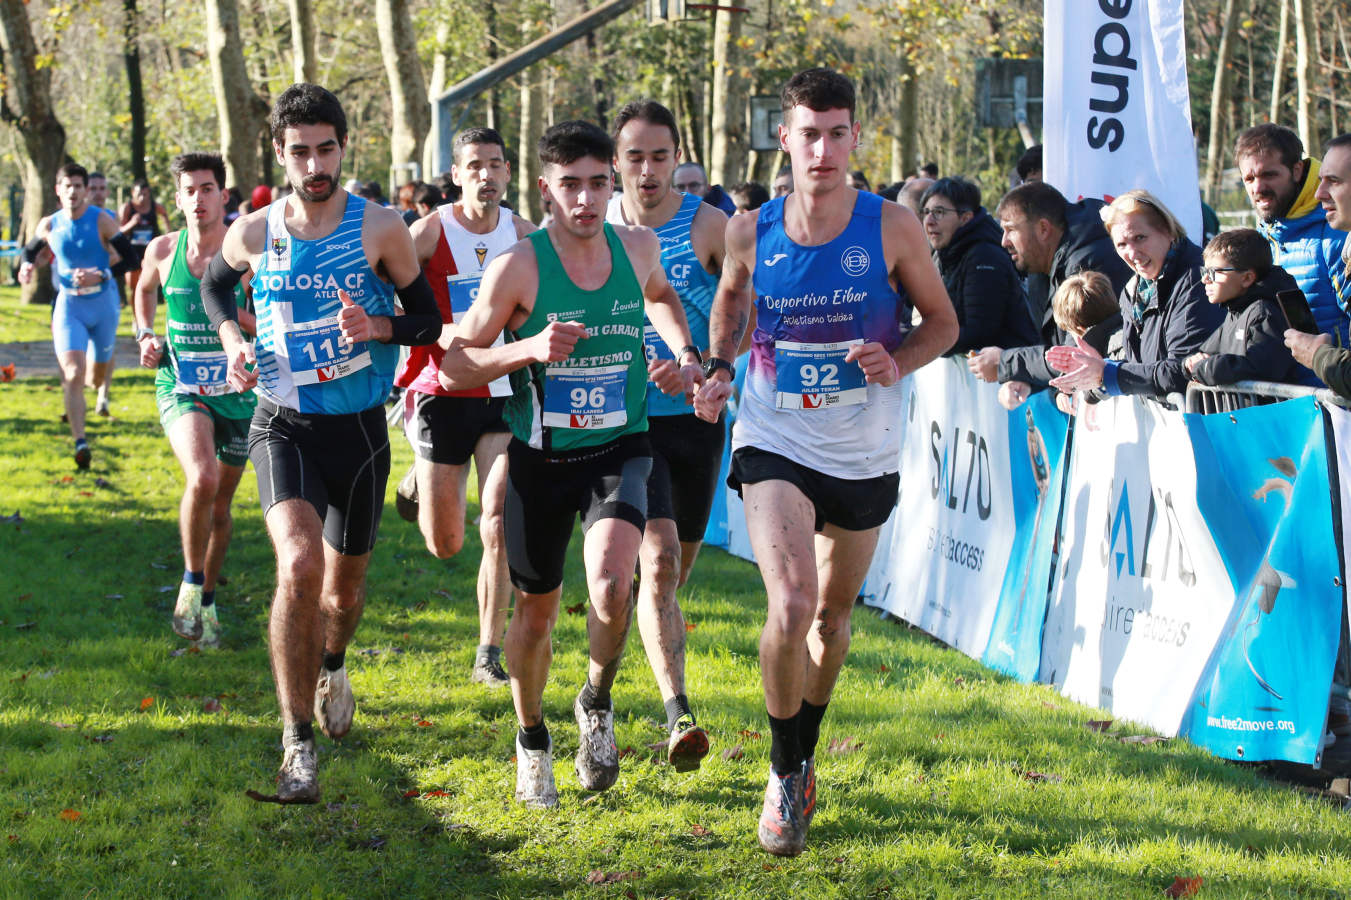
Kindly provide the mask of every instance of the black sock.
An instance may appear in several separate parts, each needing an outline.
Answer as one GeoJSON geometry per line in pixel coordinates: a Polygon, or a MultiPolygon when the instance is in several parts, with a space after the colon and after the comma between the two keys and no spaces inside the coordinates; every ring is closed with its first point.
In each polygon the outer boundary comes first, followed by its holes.
{"type": "Polygon", "coordinates": [[[809,702],[804,699],[798,715],[799,731],[799,742],[804,759],[814,757],[819,737],[820,726],[828,704],[816,705],[809,702]]]}
{"type": "Polygon", "coordinates": [[[325,652],[323,655],[323,668],[331,672],[342,668],[345,662],[345,650],[338,653],[331,653],[325,652]]]}
{"type": "Polygon", "coordinates": [[[580,704],[583,709],[590,711],[607,711],[611,709],[611,698],[609,689],[602,690],[592,685],[588,679],[580,693],[580,704]]]}
{"type": "Polygon", "coordinates": [[[183,582],[191,585],[195,585],[199,586],[204,585],[205,581],[204,571],[191,571],[185,569],[183,576],[183,582]]]}
{"type": "Polygon", "coordinates": [[[694,717],[689,705],[686,694],[675,694],[671,699],[665,701],[664,705],[667,718],[667,731],[672,730],[679,719],[683,716],[688,716],[692,722],[694,717]]]}
{"type": "Polygon", "coordinates": [[[214,598],[215,590],[204,591],[201,600],[200,604],[202,608],[211,607],[214,603],[214,598]]]}
{"type": "Polygon", "coordinates": [[[283,735],[283,746],[289,746],[296,743],[314,740],[314,733],[312,723],[308,721],[284,726],[283,735]]]}
{"type": "Polygon", "coordinates": [[[479,644],[477,648],[475,661],[476,665],[486,663],[490,664],[499,662],[501,652],[501,648],[495,645],[479,644]]]}
{"type": "Polygon", "coordinates": [[[780,776],[791,774],[799,770],[804,759],[799,737],[799,713],[787,718],[776,718],[770,714],[771,745],[770,754],[772,770],[780,776]]]}
{"type": "Polygon", "coordinates": [[[549,733],[545,724],[542,719],[539,724],[529,727],[521,726],[518,730],[518,740],[523,748],[532,751],[547,750],[550,742],[549,733]]]}

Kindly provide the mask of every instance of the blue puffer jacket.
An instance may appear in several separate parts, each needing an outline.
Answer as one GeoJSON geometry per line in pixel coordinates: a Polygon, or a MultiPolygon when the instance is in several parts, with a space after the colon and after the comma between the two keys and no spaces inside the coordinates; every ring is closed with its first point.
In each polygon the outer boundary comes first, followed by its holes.
{"type": "Polygon", "coordinates": [[[1309,158],[1307,174],[1300,191],[1287,215],[1271,222],[1260,222],[1258,228],[1271,243],[1274,263],[1293,276],[1306,297],[1321,331],[1332,334],[1338,346],[1347,346],[1348,315],[1351,311],[1351,286],[1341,253],[1348,234],[1328,225],[1323,209],[1313,197],[1318,183],[1319,160],[1309,158]]]}

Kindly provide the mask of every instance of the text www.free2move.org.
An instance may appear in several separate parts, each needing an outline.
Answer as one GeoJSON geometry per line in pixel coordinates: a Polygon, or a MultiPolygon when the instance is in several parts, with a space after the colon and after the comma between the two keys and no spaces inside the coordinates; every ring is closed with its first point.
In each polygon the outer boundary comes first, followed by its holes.
{"type": "Polygon", "coordinates": [[[1277,731],[1294,733],[1295,727],[1293,720],[1253,720],[1223,716],[1207,716],[1207,726],[1231,731],[1252,732],[1277,731]]]}

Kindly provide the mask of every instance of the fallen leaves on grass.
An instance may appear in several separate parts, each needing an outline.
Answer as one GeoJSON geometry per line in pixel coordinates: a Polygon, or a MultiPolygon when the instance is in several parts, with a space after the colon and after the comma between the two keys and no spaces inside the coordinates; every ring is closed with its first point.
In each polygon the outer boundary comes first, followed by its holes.
{"type": "Polygon", "coordinates": [[[175,658],[186,654],[200,654],[200,649],[196,646],[189,646],[187,647],[181,647],[172,651],[170,655],[175,658]]]}
{"type": "Polygon", "coordinates": [[[644,876],[640,870],[632,870],[620,872],[607,872],[597,869],[589,872],[585,879],[586,883],[594,885],[600,885],[639,880],[644,876]]]}
{"type": "Polygon", "coordinates": [[[1165,896],[1175,898],[1187,898],[1195,896],[1199,891],[1203,882],[1202,877],[1183,878],[1185,877],[1175,877],[1173,884],[1164,890],[1165,896]]]}
{"type": "Polygon", "coordinates": [[[139,708],[141,711],[145,711],[155,704],[155,697],[145,697],[140,701],[139,708]]]}
{"type": "Polygon", "coordinates": [[[889,673],[892,670],[885,664],[879,664],[877,671],[883,674],[889,673]]]}
{"type": "Polygon", "coordinates": [[[99,735],[88,736],[88,738],[91,742],[100,743],[109,743],[114,740],[114,736],[108,733],[98,734],[99,735]]]}
{"type": "Polygon", "coordinates": [[[75,822],[81,819],[83,814],[79,811],[69,808],[67,808],[62,810],[59,814],[60,818],[68,822],[75,822]]]}
{"type": "Polygon", "coordinates": [[[856,737],[851,736],[843,739],[834,739],[829,743],[827,752],[831,754],[840,755],[853,753],[858,751],[862,747],[862,743],[858,741],[856,737]]]}
{"type": "Polygon", "coordinates": [[[1117,738],[1120,742],[1124,743],[1147,746],[1159,743],[1166,743],[1170,740],[1165,737],[1153,735],[1130,735],[1128,736],[1121,736],[1117,738]]]}
{"type": "Polygon", "coordinates": [[[11,382],[15,379],[16,373],[16,365],[13,363],[9,363],[0,368],[0,382],[11,382]]]}
{"type": "Polygon", "coordinates": [[[712,830],[700,824],[694,824],[691,829],[691,835],[697,837],[706,837],[712,835],[712,830]]]}
{"type": "Polygon", "coordinates": [[[72,724],[68,723],[60,722],[52,722],[50,724],[59,729],[69,729],[77,727],[72,724]]]}
{"type": "Polygon", "coordinates": [[[1021,773],[1023,779],[1030,782],[1037,783],[1045,782],[1050,783],[1059,783],[1063,781],[1063,777],[1059,775],[1030,771],[1025,771],[1021,773]]]}
{"type": "Polygon", "coordinates": [[[1106,733],[1115,720],[1109,719],[1104,720],[1091,720],[1085,723],[1085,727],[1089,730],[1098,733],[1106,733]]]}
{"type": "Polygon", "coordinates": [[[425,719],[419,718],[415,720],[415,725],[418,727],[431,727],[433,723],[425,719]]]}
{"type": "Polygon", "coordinates": [[[758,740],[761,738],[761,734],[757,731],[742,729],[739,733],[742,738],[749,740],[758,740]]]}
{"type": "Polygon", "coordinates": [[[687,633],[692,632],[697,629],[697,623],[689,621],[685,622],[685,628],[687,633]]]}
{"type": "Polygon", "coordinates": [[[219,700],[213,697],[208,697],[203,703],[203,711],[207,713],[218,713],[222,711],[222,708],[219,700]]]}
{"type": "Polygon", "coordinates": [[[634,754],[636,750],[631,746],[626,746],[618,751],[618,758],[622,759],[634,754]]]}
{"type": "Polygon", "coordinates": [[[580,615],[585,614],[587,604],[584,602],[566,607],[565,611],[569,614],[574,615],[580,615]]]}
{"type": "Polygon", "coordinates": [[[420,790],[412,789],[404,792],[403,797],[405,799],[411,799],[420,796],[420,790]]]}
{"type": "Polygon", "coordinates": [[[721,758],[725,761],[730,761],[740,759],[744,756],[744,751],[742,746],[738,744],[724,750],[721,758]]]}
{"type": "Polygon", "coordinates": [[[97,477],[94,482],[96,486],[102,489],[110,489],[113,487],[112,483],[101,477],[97,477]]]}
{"type": "Polygon", "coordinates": [[[24,520],[19,511],[16,510],[15,514],[0,517],[0,523],[13,524],[21,524],[24,520]]]}

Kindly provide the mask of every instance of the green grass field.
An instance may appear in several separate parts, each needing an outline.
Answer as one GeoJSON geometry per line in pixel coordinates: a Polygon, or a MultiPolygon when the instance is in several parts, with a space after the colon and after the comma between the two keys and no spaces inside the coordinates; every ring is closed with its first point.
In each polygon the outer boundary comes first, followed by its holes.
{"type": "MultiPolygon", "coordinates": [[[[1066,701],[1045,687],[1020,685],[867,610],[857,610],[853,646],[822,733],[819,812],[803,857],[777,860],[758,851],[754,830],[769,757],[756,651],[764,595],[756,568],[717,551],[706,551],[681,599],[689,621],[689,693],[715,744],[701,771],[679,775],[654,759],[662,706],[640,646],[631,647],[615,690],[618,745],[625,751],[618,785],[600,796],[582,792],[571,769],[577,738],[570,711],[585,665],[584,615],[562,613],[545,713],[554,733],[561,806],[539,814],[512,802],[514,721],[508,697],[467,682],[477,633],[473,588],[479,547],[472,539],[459,559],[438,563],[389,503],[370,572],[368,609],[348,657],[359,709],[352,733],[339,744],[320,738],[320,804],[283,808],[246,799],[246,788],[271,793],[281,734],[263,637],[274,572],[250,471],[236,503],[235,537],[219,599],[227,646],[217,653],[191,653],[168,627],[181,566],[175,526],[181,477],[155,420],[150,373],[122,370],[114,390],[114,419],[92,421],[93,470],[74,470],[55,378],[0,383],[0,515],[23,517],[0,524],[0,897],[742,897],[1160,897],[1179,878],[1200,878],[1199,897],[1351,897],[1351,816],[1320,798],[1270,782],[1181,742],[1123,743],[1140,730],[1118,721],[1103,735],[1085,726],[1103,714],[1066,701]]],[[[574,551],[562,606],[582,605],[580,561],[574,551]]],[[[395,435],[395,478],[405,470],[411,454],[395,435]]]]}

